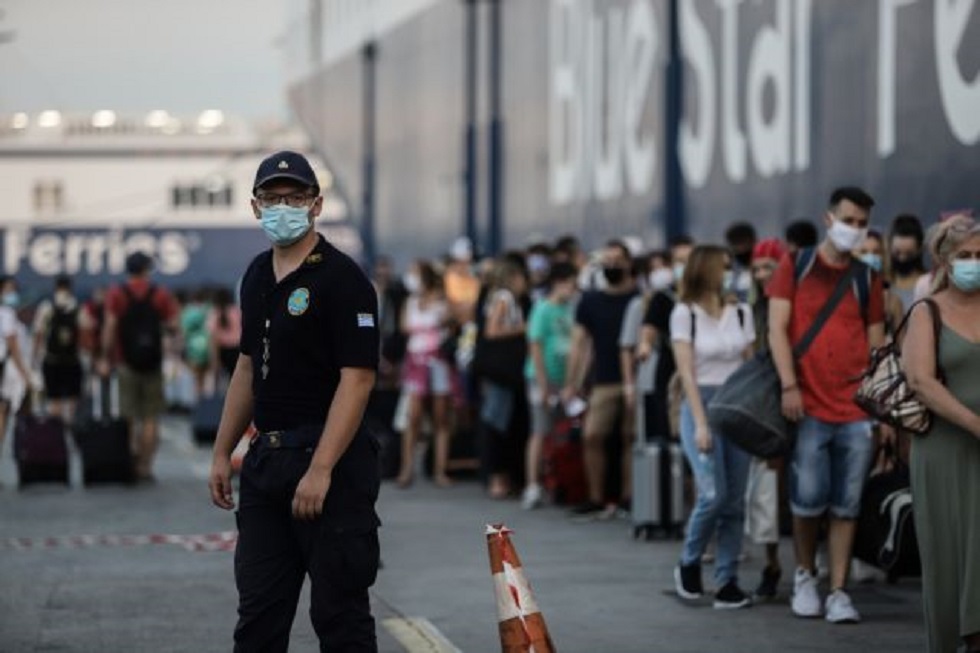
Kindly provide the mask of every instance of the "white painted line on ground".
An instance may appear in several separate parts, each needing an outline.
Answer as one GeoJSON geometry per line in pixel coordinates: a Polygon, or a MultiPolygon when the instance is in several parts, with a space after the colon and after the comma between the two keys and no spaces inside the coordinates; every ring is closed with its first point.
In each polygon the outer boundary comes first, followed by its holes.
{"type": "Polygon", "coordinates": [[[426,618],[420,617],[405,617],[403,618],[391,618],[383,620],[382,624],[385,628],[405,649],[409,653],[463,653],[456,647],[426,618]]]}

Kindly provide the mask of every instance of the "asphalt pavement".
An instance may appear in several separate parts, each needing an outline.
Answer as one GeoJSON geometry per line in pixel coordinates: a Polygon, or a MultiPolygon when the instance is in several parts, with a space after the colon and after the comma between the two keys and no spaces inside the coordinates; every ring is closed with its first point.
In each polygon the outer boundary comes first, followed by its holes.
{"type": "MultiPolygon", "coordinates": [[[[714,611],[708,600],[691,607],[673,595],[671,573],[681,544],[677,541],[636,541],[625,519],[581,523],[554,506],[525,513],[515,501],[491,501],[472,480],[442,490],[422,480],[406,491],[386,483],[381,498],[383,568],[372,592],[381,652],[498,652],[496,607],[484,533],[487,523],[506,523],[558,651],[562,653],[752,651],[912,652],[924,650],[919,584],[916,580],[855,585],[850,592],[865,621],[857,626],[833,626],[821,620],[798,620],[789,613],[790,541],[784,542],[782,597],[739,611],[714,611]]],[[[236,603],[232,569],[233,515],[212,507],[205,487],[209,452],[191,445],[187,421],[168,417],[157,467],[157,482],[151,485],[80,488],[76,464],[72,487],[40,486],[19,491],[8,442],[0,461],[0,653],[69,652],[190,652],[230,650],[236,603]]],[[[318,650],[306,612],[308,597],[305,591],[294,626],[291,651],[318,650]]],[[[754,587],[761,568],[762,551],[749,545],[742,571],[743,586],[754,587]]],[[[710,587],[710,565],[704,571],[710,587]]]]}

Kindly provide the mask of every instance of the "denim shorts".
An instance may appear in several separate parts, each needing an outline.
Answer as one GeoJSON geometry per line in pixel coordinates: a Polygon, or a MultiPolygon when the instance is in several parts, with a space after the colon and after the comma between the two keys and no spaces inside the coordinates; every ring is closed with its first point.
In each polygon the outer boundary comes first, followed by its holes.
{"type": "Polygon", "coordinates": [[[791,507],[794,515],[802,517],[818,517],[829,509],[832,516],[843,519],[856,519],[860,511],[862,490],[873,456],[874,446],[870,421],[861,421],[837,424],[806,417],[800,423],[791,466],[791,507]]]}

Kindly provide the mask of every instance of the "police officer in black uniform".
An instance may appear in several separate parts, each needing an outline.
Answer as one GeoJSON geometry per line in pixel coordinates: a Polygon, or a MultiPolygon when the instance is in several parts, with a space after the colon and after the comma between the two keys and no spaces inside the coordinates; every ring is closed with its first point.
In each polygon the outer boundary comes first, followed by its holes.
{"type": "Polygon", "coordinates": [[[243,321],[241,352],[228,390],[213,455],[209,484],[213,503],[224,509],[234,509],[230,472],[230,453],[251,420],[259,433],[242,464],[237,521],[239,536],[235,557],[235,575],[239,596],[238,621],[234,635],[236,652],[285,652],[305,575],[311,577],[311,620],[323,651],[364,652],[377,650],[374,621],[370,611],[368,589],[375,580],[379,561],[378,520],[374,507],[380,485],[376,442],[361,426],[363,413],[374,382],[379,353],[376,292],[355,262],[332,246],[311,227],[323,206],[315,173],[303,155],[286,151],[271,155],[259,165],[253,190],[252,210],[274,246],[251,261],[240,290],[243,321]]]}

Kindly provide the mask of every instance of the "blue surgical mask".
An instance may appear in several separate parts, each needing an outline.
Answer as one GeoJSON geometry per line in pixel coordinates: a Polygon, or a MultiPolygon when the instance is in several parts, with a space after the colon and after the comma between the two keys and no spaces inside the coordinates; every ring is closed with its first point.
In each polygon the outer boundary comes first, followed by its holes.
{"type": "Polygon", "coordinates": [[[270,207],[262,207],[260,211],[262,228],[273,243],[280,246],[288,246],[296,242],[306,235],[312,226],[309,216],[309,207],[293,207],[283,204],[278,204],[270,207]]]}
{"type": "Polygon", "coordinates": [[[19,294],[15,291],[10,292],[6,293],[2,296],[2,305],[10,307],[18,307],[20,300],[19,294]]]}
{"type": "Polygon", "coordinates": [[[685,267],[684,263],[675,263],[673,266],[673,274],[675,282],[678,283],[682,280],[685,267]]]}
{"type": "Polygon", "coordinates": [[[951,281],[960,290],[964,292],[971,292],[980,290],[980,261],[976,260],[954,260],[952,266],[951,281]]]}
{"type": "Polygon", "coordinates": [[[860,260],[877,272],[881,273],[883,264],[881,256],[876,254],[867,253],[860,256],[860,260]]]}

